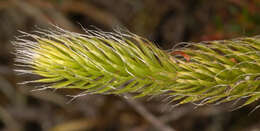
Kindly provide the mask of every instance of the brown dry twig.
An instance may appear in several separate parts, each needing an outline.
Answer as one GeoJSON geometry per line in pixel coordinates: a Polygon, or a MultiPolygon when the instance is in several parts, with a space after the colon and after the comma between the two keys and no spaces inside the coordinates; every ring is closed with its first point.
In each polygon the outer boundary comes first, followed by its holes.
{"type": "Polygon", "coordinates": [[[130,105],[142,116],[155,127],[159,130],[162,131],[174,131],[176,130],[171,127],[167,125],[166,125],[147,110],[143,105],[136,101],[137,100],[132,99],[132,96],[130,94],[126,94],[127,99],[125,99],[128,104],[130,105]]]}

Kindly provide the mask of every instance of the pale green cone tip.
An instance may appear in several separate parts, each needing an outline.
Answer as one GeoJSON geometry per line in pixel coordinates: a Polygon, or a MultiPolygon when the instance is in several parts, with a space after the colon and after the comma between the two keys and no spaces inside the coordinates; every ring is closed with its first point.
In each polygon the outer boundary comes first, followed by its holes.
{"type": "Polygon", "coordinates": [[[172,101],[177,101],[178,104],[195,103],[202,105],[212,103],[219,103],[242,99],[246,99],[246,101],[241,107],[249,104],[259,99],[260,97],[259,87],[260,83],[260,39],[257,37],[249,37],[230,40],[214,41],[195,43],[190,43],[189,47],[174,49],[170,51],[161,50],[148,40],[131,33],[113,33],[89,30],[84,34],[75,33],[58,28],[54,30],[43,30],[37,31],[33,34],[23,33],[24,37],[18,38],[14,43],[15,47],[16,61],[19,72],[33,74],[41,76],[41,78],[29,82],[36,83],[41,83],[49,88],[75,88],[84,90],[86,93],[107,94],[116,94],[133,93],[136,97],[162,95],[172,97],[172,101]]]}

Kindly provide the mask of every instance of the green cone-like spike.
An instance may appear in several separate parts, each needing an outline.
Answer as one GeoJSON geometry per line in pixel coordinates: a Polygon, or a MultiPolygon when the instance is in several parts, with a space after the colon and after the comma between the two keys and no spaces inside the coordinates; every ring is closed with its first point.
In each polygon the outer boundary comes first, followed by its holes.
{"type": "Polygon", "coordinates": [[[260,98],[259,86],[260,84],[260,39],[256,37],[198,43],[190,43],[190,47],[181,48],[168,52],[161,50],[147,40],[136,35],[132,34],[109,33],[94,31],[89,31],[84,34],[74,33],[58,29],[55,31],[38,31],[35,35],[23,33],[29,38],[19,38],[14,43],[16,47],[17,61],[18,66],[24,67],[20,72],[35,74],[42,77],[32,82],[47,84],[49,88],[75,88],[82,89],[90,93],[105,94],[112,94],[135,93],[137,97],[163,94],[167,96],[174,96],[173,100],[181,104],[192,102],[199,102],[202,104],[226,102],[242,98],[249,98],[242,106],[249,104],[260,98]]]}

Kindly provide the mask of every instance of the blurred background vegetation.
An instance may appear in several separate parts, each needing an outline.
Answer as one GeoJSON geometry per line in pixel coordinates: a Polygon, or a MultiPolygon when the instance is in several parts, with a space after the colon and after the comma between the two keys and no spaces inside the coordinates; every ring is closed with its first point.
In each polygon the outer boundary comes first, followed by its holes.
{"type": "Polygon", "coordinates": [[[172,108],[170,101],[160,98],[130,100],[117,96],[88,95],[79,97],[71,102],[72,97],[65,95],[77,95],[82,91],[76,90],[48,90],[31,92],[36,88],[26,85],[17,85],[17,83],[32,79],[31,76],[18,76],[13,72],[14,64],[12,51],[13,49],[11,42],[19,34],[18,30],[29,32],[34,31],[37,27],[48,28],[53,24],[72,31],[83,33],[82,27],[89,29],[93,29],[98,28],[107,31],[113,31],[113,29],[127,29],[154,42],[163,49],[169,49],[179,42],[225,39],[236,37],[249,36],[260,34],[260,0],[0,0],[0,113],[0,130],[7,131],[102,131],[154,131],[165,130],[157,128],[164,127],[174,130],[181,131],[260,131],[260,112],[257,110],[250,114],[250,112],[260,103],[255,103],[241,109],[233,111],[225,105],[209,106],[205,106],[197,108],[194,105],[190,104],[172,108]]]}

